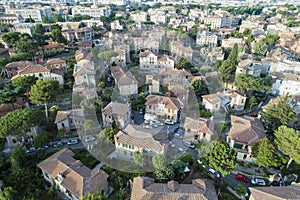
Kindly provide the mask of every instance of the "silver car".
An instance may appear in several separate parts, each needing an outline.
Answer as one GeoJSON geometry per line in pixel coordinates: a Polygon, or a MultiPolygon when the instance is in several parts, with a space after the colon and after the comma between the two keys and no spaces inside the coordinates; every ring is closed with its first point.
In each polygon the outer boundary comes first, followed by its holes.
{"type": "Polygon", "coordinates": [[[259,178],[255,178],[251,180],[251,183],[256,185],[265,186],[266,185],[266,181],[263,179],[259,178]]]}

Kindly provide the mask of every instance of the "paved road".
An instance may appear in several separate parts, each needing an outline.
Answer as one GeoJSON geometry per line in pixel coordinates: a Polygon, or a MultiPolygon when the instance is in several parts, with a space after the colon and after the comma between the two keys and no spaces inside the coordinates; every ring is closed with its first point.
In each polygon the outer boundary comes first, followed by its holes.
{"type": "Polygon", "coordinates": [[[251,184],[251,177],[247,177],[249,178],[249,183],[246,183],[235,179],[235,174],[231,174],[233,173],[230,174],[226,176],[225,177],[224,179],[229,186],[233,188],[234,188],[239,184],[240,184],[247,188],[247,189],[249,193],[249,187],[256,187],[256,185],[251,184]]]}

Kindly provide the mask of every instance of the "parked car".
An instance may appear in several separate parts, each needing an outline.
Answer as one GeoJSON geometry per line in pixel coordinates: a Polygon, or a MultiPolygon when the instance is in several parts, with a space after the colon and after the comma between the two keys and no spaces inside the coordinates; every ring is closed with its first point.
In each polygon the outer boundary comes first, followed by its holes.
{"type": "Polygon", "coordinates": [[[96,138],[92,136],[86,136],[85,139],[86,142],[90,142],[95,140],[96,138]]]}
{"type": "Polygon", "coordinates": [[[283,186],[283,181],[274,181],[269,185],[272,186],[283,186]]]}
{"type": "Polygon", "coordinates": [[[251,183],[256,185],[265,186],[266,185],[266,181],[263,179],[259,178],[255,178],[251,180],[251,183]]]}
{"type": "Polygon", "coordinates": [[[211,168],[208,170],[209,175],[213,177],[213,178],[218,177],[216,178],[220,178],[220,174],[216,172],[217,171],[211,168]]]}
{"type": "Polygon", "coordinates": [[[78,144],[78,140],[77,139],[73,139],[67,142],[68,145],[73,145],[78,144]]]}
{"type": "Polygon", "coordinates": [[[36,151],[36,148],[34,147],[29,148],[31,149],[26,150],[26,153],[32,153],[36,151]]]}
{"type": "Polygon", "coordinates": [[[238,174],[240,173],[236,174],[235,178],[240,181],[247,183],[249,182],[249,178],[242,174],[238,174]]]}
{"type": "Polygon", "coordinates": [[[173,120],[167,119],[165,120],[165,124],[172,125],[176,124],[175,123],[173,120]]]}
{"type": "Polygon", "coordinates": [[[197,161],[203,168],[207,168],[206,167],[203,163],[203,162],[198,159],[197,161]]]}
{"type": "Polygon", "coordinates": [[[144,110],[142,108],[139,110],[139,114],[142,114],[140,115],[144,114],[144,110]]]}
{"type": "Polygon", "coordinates": [[[195,147],[195,144],[191,143],[189,147],[192,149],[195,149],[196,145],[195,147]]]}
{"type": "Polygon", "coordinates": [[[44,149],[48,149],[50,147],[48,145],[44,145],[40,148],[44,149]]]}

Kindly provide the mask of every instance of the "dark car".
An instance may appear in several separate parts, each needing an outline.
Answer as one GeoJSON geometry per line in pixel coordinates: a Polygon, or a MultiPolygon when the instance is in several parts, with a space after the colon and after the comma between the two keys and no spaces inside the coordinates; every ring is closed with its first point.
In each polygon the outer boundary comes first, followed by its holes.
{"type": "Polygon", "coordinates": [[[283,181],[274,181],[269,185],[272,186],[283,186],[283,181]]]}
{"type": "Polygon", "coordinates": [[[238,174],[240,173],[236,174],[236,177],[235,178],[240,181],[247,183],[249,182],[249,178],[242,174],[238,174]]]}

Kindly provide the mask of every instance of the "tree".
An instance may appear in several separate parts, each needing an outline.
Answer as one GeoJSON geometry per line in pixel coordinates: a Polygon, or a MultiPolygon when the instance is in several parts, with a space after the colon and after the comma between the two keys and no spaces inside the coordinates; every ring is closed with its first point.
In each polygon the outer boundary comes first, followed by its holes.
{"type": "Polygon", "coordinates": [[[41,46],[47,44],[45,41],[45,38],[46,40],[48,36],[45,35],[46,30],[45,29],[42,24],[36,24],[32,32],[33,39],[34,38],[37,42],[39,46],[41,46]]]}
{"type": "Polygon", "coordinates": [[[12,187],[5,187],[2,193],[0,193],[0,200],[11,200],[14,195],[16,192],[12,187]]]}
{"type": "Polygon", "coordinates": [[[35,20],[31,18],[31,15],[30,17],[25,19],[25,23],[35,23],[35,20]]]}
{"type": "Polygon", "coordinates": [[[80,200],[108,200],[108,197],[104,195],[101,195],[97,192],[93,194],[89,194],[86,196],[82,197],[82,199],[80,200]]]}
{"type": "Polygon", "coordinates": [[[2,40],[9,46],[15,46],[15,43],[18,41],[20,33],[18,32],[9,32],[2,35],[2,40]]]}
{"type": "Polygon", "coordinates": [[[247,192],[247,188],[242,185],[239,183],[234,189],[237,193],[239,195],[245,195],[247,192]]]}
{"type": "Polygon", "coordinates": [[[178,175],[176,174],[181,174],[183,173],[186,166],[186,165],[183,161],[179,160],[176,160],[172,162],[171,165],[173,169],[174,173],[174,174],[178,175]]]}
{"type": "Polygon", "coordinates": [[[78,28],[82,28],[87,26],[82,22],[81,21],[78,28]]]}
{"type": "Polygon", "coordinates": [[[4,67],[7,63],[8,64],[9,61],[5,58],[0,58],[0,67],[4,67]]]}
{"type": "Polygon", "coordinates": [[[235,169],[236,163],[236,152],[231,148],[229,146],[226,142],[218,141],[214,143],[211,143],[212,145],[205,158],[205,159],[209,166],[222,173],[223,177],[230,173],[235,169]]]}
{"type": "Polygon", "coordinates": [[[59,82],[55,80],[52,80],[48,78],[44,80],[40,80],[40,79],[36,81],[35,85],[32,86],[30,91],[31,97],[30,95],[30,100],[34,103],[38,105],[43,105],[44,103],[45,108],[46,120],[48,120],[48,111],[47,104],[55,100],[56,97],[60,88],[59,86],[59,82]]]}
{"type": "Polygon", "coordinates": [[[204,88],[203,84],[201,80],[195,80],[191,85],[194,90],[196,95],[199,96],[201,95],[204,88]]]}
{"type": "Polygon", "coordinates": [[[27,157],[26,152],[23,147],[19,146],[17,146],[12,153],[10,157],[10,162],[13,164],[18,165],[22,165],[27,161],[27,157]]]}
{"type": "Polygon", "coordinates": [[[114,57],[118,56],[118,53],[114,52],[116,51],[111,50],[108,50],[104,51],[98,54],[98,58],[103,59],[104,59],[107,64],[107,66],[108,66],[112,57],[114,57]]]}
{"type": "Polygon", "coordinates": [[[166,165],[166,161],[164,155],[160,154],[158,154],[154,156],[152,160],[152,163],[155,169],[157,170],[161,170],[165,169],[166,165]]]}
{"type": "Polygon", "coordinates": [[[22,76],[17,78],[12,81],[12,85],[16,87],[22,87],[26,89],[26,93],[27,95],[25,96],[29,97],[29,93],[31,86],[33,86],[36,82],[38,78],[33,76],[22,76]]]}
{"type": "Polygon", "coordinates": [[[238,89],[244,92],[247,90],[256,91],[260,91],[264,89],[264,87],[262,83],[262,79],[254,76],[253,75],[245,74],[238,74],[240,75],[236,76],[234,84],[238,89]]]}
{"type": "Polygon", "coordinates": [[[12,55],[10,57],[13,62],[25,60],[30,60],[30,55],[27,53],[20,53],[12,55]]]}
{"type": "Polygon", "coordinates": [[[58,14],[54,14],[53,16],[53,20],[55,23],[58,22],[65,22],[65,19],[61,16],[63,15],[58,14]]]}
{"type": "Polygon", "coordinates": [[[105,87],[107,88],[104,88],[102,92],[102,96],[103,100],[108,101],[110,101],[113,93],[113,88],[109,87],[105,87]]]}
{"type": "Polygon", "coordinates": [[[178,61],[175,67],[175,68],[180,69],[188,69],[192,68],[192,66],[189,60],[185,58],[181,57],[178,59],[178,61]]]}
{"type": "Polygon", "coordinates": [[[275,147],[272,143],[268,138],[264,138],[260,140],[253,146],[252,151],[252,156],[256,159],[256,163],[264,167],[277,167],[279,163],[278,157],[276,153],[275,152],[275,147]]]}
{"type": "Polygon", "coordinates": [[[107,142],[114,143],[114,139],[115,131],[111,128],[105,128],[102,130],[101,131],[99,135],[100,139],[105,139],[107,142]]]}
{"type": "Polygon", "coordinates": [[[262,120],[267,130],[271,133],[279,127],[279,126],[284,125],[288,125],[290,121],[294,119],[295,118],[295,114],[294,114],[292,109],[289,105],[290,101],[290,97],[288,94],[283,97],[281,97],[280,101],[266,108],[266,109],[262,111],[261,116],[262,116],[262,120]]]}
{"type": "Polygon", "coordinates": [[[42,118],[42,113],[40,110],[36,109],[21,109],[19,110],[15,110],[5,115],[4,117],[0,118],[0,137],[5,137],[11,134],[18,136],[22,135],[27,132],[30,128],[35,126],[39,124],[41,122],[42,118]]]}
{"type": "Polygon", "coordinates": [[[18,97],[22,97],[25,91],[23,87],[21,86],[15,86],[9,83],[10,84],[6,84],[2,83],[1,85],[0,83],[0,104],[7,103],[14,103],[18,97]]]}
{"type": "Polygon", "coordinates": [[[144,154],[143,154],[138,151],[137,151],[133,153],[133,158],[134,164],[140,167],[143,167],[145,163],[145,158],[144,154]]]}
{"type": "Polygon", "coordinates": [[[275,134],[275,138],[274,142],[278,149],[282,151],[287,155],[288,155],[290,159],[286,167],[289,168],[289,167],[292,162],[293,161],[297,161],[295,162],[300,163],[300,132],[292,128],[291,128],[286,127],[288,126],[282,125],[275,131],[274,136],[275,134]]]}
{"type": "Polygon", "coordinates": [[[66,44],[67,42],[66,38],[62,35],[61,27],[59,25],[53,26],[55,25],[51,26],[51,30],[50,35],[53,40],[59,43],[63,43],[66,44]]]}
{"type": "Polygon", "coordinates": [[[265,55],[265,54],[267,50],[267,46],[265,41],[261,40],[260,41],[255,43],[254,46],[253,50],[254,50],[255,53],[261,55],[265,55]]]}
{"type": "Polygon", "coordinates": [[[49,133],[47,132],[42,132],[38,134],[34,139],[34,146],[37,148],[39,148],[46,144],[50,141],[49,133]]]}
{"type": "Polygon", "coordinates": [[[246,37],[250,35],[252,32],[250,28],[246,28],[243,32],[242,35],[246,37]]]}
{"type": "Polygon", "coordinates": [[[175,175],[172,167],[170,166],[168,167],[166,167],[162,170],[156,170],[154,171],[154,175],[155,181],[160,183],[163,182],[167,182],[171,180],[173,180],[175,175]]]}
{"type": "Polygon", "coordinates": [[[26,34],[22,34],[19,36],[19,40],[18,40],[15,45],[18,49],[21,52],[26,53],[31,56],[32,60],[35,54],[38,50],[38,42],[32,39],[30,35],[26,34]]]}
{"type": "Polygon", "coordinates": [[[230,81],[232,74],[236,71],[236,67],[238,54],[238,46],[239,45],[235,44],[234,45],[231,52],[230,53],[227,59],[224,61],[219,69],[219,72],[224,81],[226,82],[230,81]]]}

